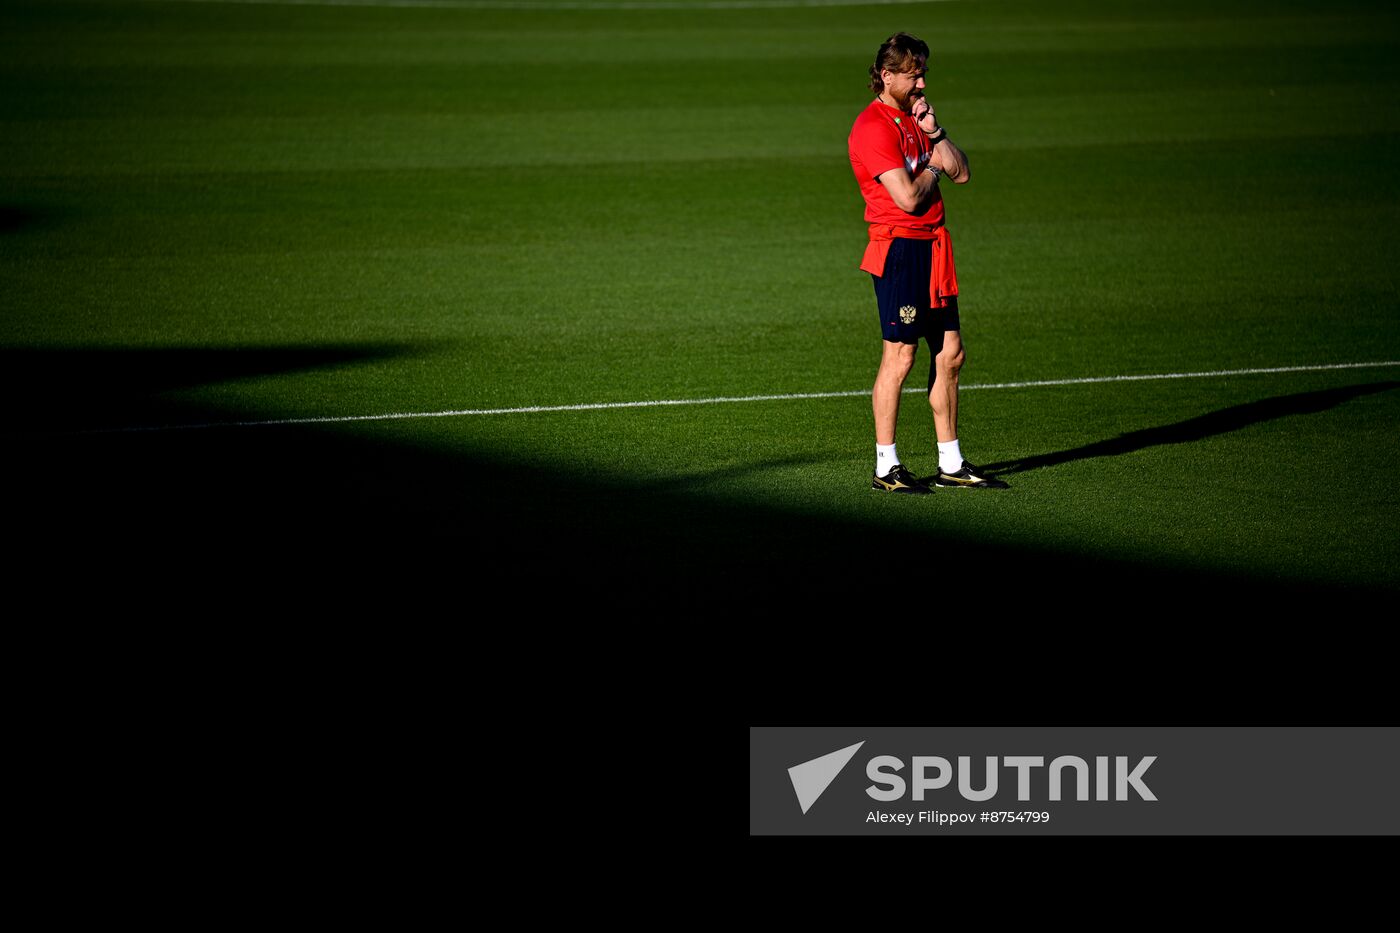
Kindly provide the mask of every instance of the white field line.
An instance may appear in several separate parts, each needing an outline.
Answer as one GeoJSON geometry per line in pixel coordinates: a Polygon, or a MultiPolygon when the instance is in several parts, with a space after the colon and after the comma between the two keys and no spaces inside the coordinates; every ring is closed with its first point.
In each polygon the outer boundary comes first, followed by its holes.
{"type": "MultiPolygon", "coordinates": [[[[484,416],[736,403],[869,396],[871,389],[860,390],[663,400],[653,400],[563,405],[393,413],[347,416],[292,418],[267,420],[108,428],[66,433],[91,434],[203,429],[225,427],[250,427],[319,424],[433,418],[484,416]]],[[[1400,366],[1400,361],[1370,362],[1175,373],[1107,376],[1005,383],[962,385],[960,391],[1027,388],[1154,380],[1225,377],[1229,376],[1391,367],[1400,366]]],[[[905,388],[904,393],[924,393],[924,388],[905,388]]]]}
{"type": "Polygon", "coordinates": [[[654,0],[542,0],[536,3],[525,0],[166,0],[164,2],[246,4],[263,5],[457,9],[466,10],[518,10],[522,11],[597,10],[678,10],[747,9],[903,5],[951,1],[947,0],[682,0],[673,4],[654,0]]]}

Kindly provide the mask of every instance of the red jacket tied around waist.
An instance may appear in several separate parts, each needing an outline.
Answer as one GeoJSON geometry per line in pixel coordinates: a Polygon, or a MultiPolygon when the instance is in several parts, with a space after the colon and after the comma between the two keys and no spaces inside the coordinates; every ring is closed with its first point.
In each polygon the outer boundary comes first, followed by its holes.
{"type": "Polygon", "coordinates": [[[907,227],[885,224],[871,224],[869,228],[869,240],[860,268],[877,276],[883,276],[888,253],[894,238],[933,240],[930,288],[930,308],[947,306],[949,298],[958,295],[958,289],[950,234],[942,224],[931,227],[907,227]]]}

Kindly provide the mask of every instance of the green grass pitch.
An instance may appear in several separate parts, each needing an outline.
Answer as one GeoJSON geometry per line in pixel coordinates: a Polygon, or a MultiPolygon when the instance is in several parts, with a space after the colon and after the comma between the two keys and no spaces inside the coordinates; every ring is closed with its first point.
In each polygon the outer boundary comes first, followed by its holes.
{"type": "MultiPolygon", "coordinates": [[[[134,533],[170,554],[350,553],[386,559],[429,550],[466,579],[537,583],[556,573],[603,591],[679,579],[692,594],[765,581],[857,595],[890,570],[920,588],[924,567],[986,591],[1055,592],[1086,606],[1141,586],[1282,603],[1301,592],[1392,597],[1400,585],[1400,366],[1013,388],[990,384],[1400,361],[1400,16],[1379,4],[970,0],[919,4],[708,8],[703,4],[333,5],[173,2],[11,2],[0,7],[0,343],[11,534],[50,545],[75,538],[114,552],[134,533]],[[876,46],[899,28],[930,42],[929,97],[972,163],[972,184],[943,187],[957,252],[967,353],[960,433],[969,459],[1005,468],[1011,491],[897,498],[868,491],[874,435],[868,396],[154,431],[107,429],[867,390],[880,352],[870,279],[857,269],[865,234],[844,145],[876,46]]],[[[931,420],[921,395],[905,394],[898,442],[919,474],[936,467],[931,420]]]]}

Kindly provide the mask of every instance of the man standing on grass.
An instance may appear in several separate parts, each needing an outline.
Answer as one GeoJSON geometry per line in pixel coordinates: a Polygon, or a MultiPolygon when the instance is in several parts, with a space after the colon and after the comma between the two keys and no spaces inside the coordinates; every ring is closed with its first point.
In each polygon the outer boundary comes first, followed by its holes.
{"type": "Polygon", "coordinates": [[[894,440],[902,385],[912,369],[920,337],[926,339],[934,356],[930,368],[929,400],[932,407],[939,450],[939,469],[932,479],[933,486],[972,488],[1008,488],[962,457],[957,432],[958,376],[964,360],[957,301],[958,290],[950,238],[944,223],[944,207],[937,181],[942,175],[961,185],[971,180],[966,155],[950,141],[923,95],[929,46],[915,37],[901,32],[884,41],[870,70],[871,88],[878,97],[857,117],[848,140],[850,160],[864,198],[870,239],[860,268],[872,274],[883,335],[883,355],[873,392],[877,450],[872,489],[905,494],[931,493],[928,481],[916,479],[899,461],[894,440]]]}

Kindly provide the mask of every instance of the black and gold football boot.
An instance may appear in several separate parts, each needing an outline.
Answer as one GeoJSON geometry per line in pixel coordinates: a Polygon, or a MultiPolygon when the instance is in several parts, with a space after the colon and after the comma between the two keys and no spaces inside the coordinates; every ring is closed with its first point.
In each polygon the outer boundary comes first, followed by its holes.
{"type": "Polygon", "coordinates": [[[878,490],[902,494],[927,494],[933,492],[930,488],[911,474],[901,463],[895,466],[884,478],[872,474],[872,490],[878,490]]]}
{"type": "Polygon", "coordinates": [[[991,489],[1004,489],[1009,488],[1009,484],[985,474],[981,468],[963,459],[961,467],[956,473],[948,473],[940,470],[933,479],[934,484],[939,487],[978,488],[991,489]]]}

